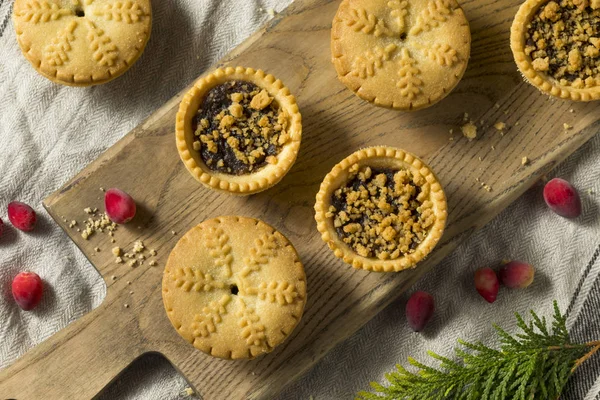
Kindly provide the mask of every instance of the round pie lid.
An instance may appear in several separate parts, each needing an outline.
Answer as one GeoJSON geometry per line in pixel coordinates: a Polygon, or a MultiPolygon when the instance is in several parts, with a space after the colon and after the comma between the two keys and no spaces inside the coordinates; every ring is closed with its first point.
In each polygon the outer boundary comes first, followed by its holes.
{"type": "Polygon", "coordinates": [[[333,62],[340,80],[360,97],[377,105],[404,110],[413,110],[428,107],[445,97],[458,83],[464,74],[470,54],[471,37],[468,21],[456,0],[343,0],[333,21],[331,37],[331,47],[333,62]]]}
{"type": "Polygon", "coordinates": [[[151,30],[151,5],[149,0],[15,0],[13,15],[13,19],[18,41],[25,56],[33,65],[36,70],[54,82],[74,86],[87,86],[107,82],[119,76],[131,67],[142,53],[149,38],[151,30]]]}
{"type": "Polygon", "coordinates": [[[252,218],[230,216],[207,220],[188,231],[179,241],[171,253],[164,271],[162,286],[163,301],[169,319],[180,335],[200,350],[217,357],[228,359],[252,358],[271,351],[290,334],[301,318],[306,300],[306,280],[303,267],[293,246],[284,236],[266,223],[252,218]]]}

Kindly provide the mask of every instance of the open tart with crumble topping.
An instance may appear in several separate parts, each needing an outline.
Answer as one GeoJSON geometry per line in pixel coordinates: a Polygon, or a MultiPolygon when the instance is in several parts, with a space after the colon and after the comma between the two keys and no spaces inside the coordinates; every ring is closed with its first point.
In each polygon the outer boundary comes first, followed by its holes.
{"type": "Polygon", "coordinates": [[[447,218],[447,207],[445,195],[439,182],[429,167],[414,155],[399,149],[388,147],[373,147],[357,151],[338,163],[325,178],[317,195],[315,207],[317,226],[324,240],[337,256],[355,268],[376,271],[399,271],[413,267],[430,253],[442,236],[447,218]]]}
{"type": "Polygon", "coordinates": [[[600,99],[600,0],[527,0],[520,8],[513,22],[511,30],[511,47],[518,67],[528,81],[542,91],[557,97],[579,101],[588,101],[600,99]]]}
{"type": "Polygon", "coordinates": [[[259,70],[239,67],[218,69],[197,81],[183,99],[177,114],[176,133],[177,147],[181,158],[189,172],[199,181],[210,188],[237,194],[248,195],[265,190],[279,182],[289,170],[295,161],[301,143],[301,117],[294,97],[281,81],[259,70]]]}

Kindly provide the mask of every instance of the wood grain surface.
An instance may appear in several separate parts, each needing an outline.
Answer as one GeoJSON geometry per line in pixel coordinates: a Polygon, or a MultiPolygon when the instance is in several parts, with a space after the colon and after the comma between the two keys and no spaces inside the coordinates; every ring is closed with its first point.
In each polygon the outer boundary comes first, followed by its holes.
{"type": "MultiPolygon", "coordinates": [[[[176,96],[43,203],[49,212],[85,254],[106,280],[107,296],[101,306],[42,343],[0,373],[0,397],[22,399],[81,399],[95,396],[130,363],[145,352],[159,352],[167,357],[204,399],[270,399],[294,379],[306,372],[336,344],[348,337],[464,241],[530,187],[537,179],[582,145],[600,128],[598,104],[580,104],[550,99],[523,82],[516,69],[509,47],[509,28],[521,0],[462,0],[473,34],[472,56],[464,79],[449,97],[427,110],[409,113],[377,108],[360,100],[337,80],[330,59],[330,28],[339,0],[296,0],[293,5],[226,57],[220,65],[240,65],[264,69],[282,79],[296,95],[303,115],[304,136],[299,158],[289,174],[276,187],[252,197],[234,197],[206,190],[189,175],[177,156],[174,134],[175,115],[181,95],[176,96]],[[162,306],[161,285],[163,266],[172,247],[184,232],[207,218],[235,214],[259,218],[280,229],[295,245],[305,266],[308,284],[308,301],[303,319],[290,338],[269,355],[250,361],[223,361],[206,356],[181,339],[169,323],[162,306]],[[333,165],[356,149],[372,145],[399,146],[426,159],[443,183],[449,202],[449,222],[444,238],[430,258],[413,270],[401,273],[383,274],[354,270],[335,258],[318,236],[313,217],[313,203],[321,180],[333,165]],[[118,187],[132,194],[140,208],[135,220],[116,232],[117,244],[126,249],[139,239],[158,251],[159,266],[142,265],[134,269],[114,262],[108,235],[95,235],[86,241],[61,218],[82,220],[85,206],[102,208],[100,187],[118,187]],[[480,125],[479,139],[469,142],[459,133],[465,111],[480,125]],[[508,125],[503,136],[491,126],[500,120],[508,125]],[[490,193],[482,188],[480,181],[492,187],[490,193]],[[521,165],[522,156],[529,157],[529,165],[521,165]],[[450,142],[450,128],[459,134],[450,142]],[[563,130],[563,122],[574,126],[563,130]]],[[[439,264],[435,272],[443,275],[445,266],[439,264]]]]}

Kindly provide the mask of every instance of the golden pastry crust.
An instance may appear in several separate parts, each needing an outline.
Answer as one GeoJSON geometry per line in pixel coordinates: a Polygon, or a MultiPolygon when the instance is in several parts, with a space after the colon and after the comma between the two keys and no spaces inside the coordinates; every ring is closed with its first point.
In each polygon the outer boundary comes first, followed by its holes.
{"type": "Polygon", "coordinates": [[[301,116],[294,96],[290,94],[290,90],[279,80],[261,70],[241,67],[229,67],[222,69],[218,69],[198,80],[186,94],[180,104],[176,119],[176,143],[181,159],[190,173],[200,182],[209,188],[233,194],[248,195],[263,191],[271,187],[280,181],[294,164],[300,147],[302,132],[301,116]],[[204,98],[210,90],[221,84],[236,80],[249,82],[266,91],[279,105],[285,112],[289,136],[274,160],[256,171],[240,175],[235,175],[211,170],[205,163],[198,150],[194,149],[195,138],[192,123],[204,98]]]}
{"type": "MultiPolygon", "coordinates": [[[[447,207],[445,194],[439,182],[429,167],[418,158],[412,154],[399,149],[388,147],[372,147],[357,151],[338,163],[325,178],[316,197],[315,216],[317,227],[323,239],[334,252],[336,256],[355,268],[373,271],[399,271],[414,267],[430,253],[441,238],[444,230],[447,218],[447,207]],[[426,224],[427,230],[423,240],[409,252],[404,252],[392,259],[389,255],[373,254],[366,256],[358,253],[368,254],[341,239],[336,228],[337,223],[332,212],[332,199],[338,190],[346,185],[356,175],[357,171],[366,167],[376,170],[399,171],[407,171],[414,177],[413,181],[418,182],[421,195],[419,200],[424,208],[431,210],[429,218],[433,220],[426,224]]],[[[373,236],[386,238],[387,233],[385,230],[373,236]]]]}
{"type": "Polygon", "coordinates": [[[38,72],[55,83],[72,86],[89,86],[105,83],[123,74],[136,62],[143,52],[151,33],[152,15],[150,0],[15,0],[12,16],[19,44],[24,55],[38,72]]]}
{"type": "Polygon", "coordinates": [[[306,301],[306,279],[303,267],[293,246],[282,234],[262,221],[246,217],[228,216],[205,221],[188,231],[179,241],[171,253],[164,271],[162,286],[163,303],[170,321],[180,335],[200,350],[213,356],[226,359],[250,359],[269,352],[287,338],[301,319],[306,301]]]}
{"type": "MultiPolygon", "coordinates": [[[[576,101],[590,101],[600,99],[600,77],[595,77],[595,82],[591,85],[587,82],[581,85],[563,84],[558,80],[549,75],[544,71],[548,70],[550,60],[546,58],[538,58],[534,61],[526,51],[527,44],[526,36],[532,21],[543,7],[551,2],[547,0],[526,0],[519,9],[513,21],[511,29],[511,47],[515,61],[520,71],[528,82],[543,92],[556,97],[576,101]]],[[[550,15],[552,10],[541,10],[544,12],[548,11],[548,15],[544,14],[543,18],[547,20],[548,26],[552,26],[556,21],[552,21],[550,15]]],[[[569,64],[575,64],[574,56],[579,56],[579,54],[569,54],[569,64]]],[[[593,6],[594,2],[587,4],[587,1],[573,2],[574,6],[578,4],[593,6]]],[[[542,45],[551,46],[550,42],[542,45]]],[[[587,47],[598,48],[592,45],[587,47]]],[[[557,7],[559,3],[553,2],[557,7]]],[[[598,3],[594,7],[598,8],[598,3]]]]}
{"type": "Polygon", "coordinates": [[[456,0],[342,0],[333,22],[331,37],[332,60],[340,80],[360,97],[377,105],[407,111],[429,107],[443,98],[457,85],[465,72],[470,54],[471,35],[467,19],[456,0]]]}

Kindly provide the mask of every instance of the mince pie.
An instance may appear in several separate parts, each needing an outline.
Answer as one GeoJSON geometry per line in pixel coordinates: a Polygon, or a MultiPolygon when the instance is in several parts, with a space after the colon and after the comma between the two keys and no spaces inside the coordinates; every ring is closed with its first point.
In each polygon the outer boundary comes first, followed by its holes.
{"type": "Polygon", "coordinates": [[[339,258],[356,268],[375,271],[399,271],[413,267],[430,253],[442,236],[447,218],[447,208],[445,194],[435,175],[420,159],[403,150],[387,147],[373,147],[357,151],[336,165],[325,178],[318,193],[315,207],[317,226],[324,240],[339,258]]]}
{"type": "Polygon", "coordinates": [[[237,194],[250,194],[266,190],[281,180],[295,162],[301,139],[301,117],[295,99],[280,81],[260,70],[239,67],[229,68],[218,69],[198,81],[185,96],[181,103],[176,123],[177,146],[182,160],[191,174],[198,180],[210,188],[237,194]]]}

